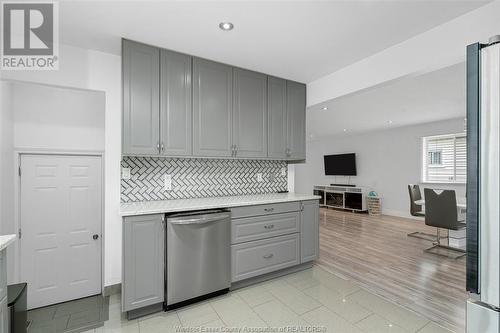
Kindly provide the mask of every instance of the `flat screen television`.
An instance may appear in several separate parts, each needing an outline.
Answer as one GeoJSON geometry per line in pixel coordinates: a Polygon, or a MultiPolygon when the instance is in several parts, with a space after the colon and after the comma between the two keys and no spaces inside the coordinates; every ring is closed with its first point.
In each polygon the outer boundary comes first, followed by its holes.
{"type": "Polygon", "coordinates": [[[356,160],[355,153],[346,153],[348,154],[324,155],[324,163],[325,175],[340,176],[356,176],[356,160]]]}

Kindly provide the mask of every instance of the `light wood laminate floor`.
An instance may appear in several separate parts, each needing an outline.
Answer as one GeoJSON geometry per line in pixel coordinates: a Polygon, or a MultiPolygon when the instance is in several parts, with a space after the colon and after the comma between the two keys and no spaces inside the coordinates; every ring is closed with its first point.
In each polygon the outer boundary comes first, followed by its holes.
{"type": "Polygon", "coordinates": [[[457,332],[463,332],[465,325],[465,304],[467,296],[465,286],[465,256],[457,260],[422,252],[433,244],[429,241],[408,237],[408,233],[416,231],[435,233],[435,229],[425,226],[424,221],[388,216],[372,216],[329,209],[321,208],[320,215],[320,258],[317,263],[326,269],[355,281],[365,288],[383,297],[393,301],[420,314],[429,319],[457,332]]]}

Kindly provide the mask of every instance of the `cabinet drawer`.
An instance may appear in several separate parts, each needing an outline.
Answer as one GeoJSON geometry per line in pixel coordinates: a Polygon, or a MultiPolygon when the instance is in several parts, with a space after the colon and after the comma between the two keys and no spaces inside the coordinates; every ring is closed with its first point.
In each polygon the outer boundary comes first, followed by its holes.
{"type": "Polygon", "coordinates": [[[6,256],[6,251],[5,249],[1,251],[0,252],[0,300],[4,298],[7,294],[7,277],[6,256]]]}
{"type": "Polygon", "coordinates": [[[233,219],[236,218],[254,216],[273,214],[291,212],[300,211],[300,202],[286,202],[282,203],[260,205],[246,206],[242,207],[238,207],[231,209],[233,219]]]}
{"type": "Polygon", "coordinates": [[[299,252],[299,233],[289,235],[276,237],[268,239],[239,244],[231,246],[232,264],[232,282],[238,281],[268,273],[281,269],[299,264],[300,263],[299,252]]]}
{"type": "Polygon", "coordinates": [[[232,244],[268,238],[276,236],[299,232],[300,230],[300,212],[290,212],[288,213],[276,214],[253,217],[241,218],[232,220],[231,235],[232,244]]]}

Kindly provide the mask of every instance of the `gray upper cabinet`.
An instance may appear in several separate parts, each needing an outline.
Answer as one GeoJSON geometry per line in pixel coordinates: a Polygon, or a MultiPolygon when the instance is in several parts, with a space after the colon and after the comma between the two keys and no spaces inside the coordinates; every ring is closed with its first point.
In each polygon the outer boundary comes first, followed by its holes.
{"type": "Polygon", "coordinates": [[[287,118],[286,95],[287,87],[286,80],[273,77],[268,77],[268,84],[267,88],[268,92],[267,96],[268,118],[268,157],[273,158],[287,158],[287,118]]]}
{"type": "Polygon", "coordinates": [[[193,155],[198,156],[212,157],[221,156],[232,156],[232,67],[214,62],[197,58],[193,58],[193,155]]]}
{"type": "Polygon", "coordinates": [[[123,58],[123,115],[122,124],[123,128],[122,141],[122,150],[123,154],[141,155],[154,155],[159,153],[159,51],[160,49],[126,40],[123,40],[122,48],[123,58]]]}
{"type": "Polygon", "coordinates": [[[122,155],[219,157],[266,158],[297,161],[306,159],[305,129],[306,85],[223,64],[127,40],[123,40],[122,48],[123,110],[122,155]]]}
{"type": "Polygon", "coordinates": [[[301,229],[301,238],[300,242],[301,248],[301,263],[319,259],[319,203],[316,199],[315,200],[302,202],[301,219],[300,217],[301,229]]]}
{"type": "Polygon", "coordinates": [[[192,155],[192,91],[191,87],[192,71],[192,59],[190,56],[166,50],[161,50],[160,57],[160,68],[161,72],[160,81],[160,154],[168,156],[187,156],[192,155]]]}
{"type": "Polygon", "coordinates": [[[300,83],[289,81],[287,81],[287,150],[287,158],[294,160],[305,160],[306,156],[306,152],[305,141],[306,129],[305,125],[306,121],[306,86],[300,83]]]}
{"type": "Polygon", "coordinates": [[[164,214],[157,214],[155,215],[133,216],[124,218],[123,227],[123,255],[122,300],[122,311],[130,311],[143,307],[164,302],[164,274],[165,252],[165,241],[164,218],[164,214]]]}
{"type": "Polygon", "coordinates": [[[236,68],[233,71],[233,134],[234,156],[239,157],[266,157],[267,155],[267,89],[267,76],[263,74],[236,68]]]}

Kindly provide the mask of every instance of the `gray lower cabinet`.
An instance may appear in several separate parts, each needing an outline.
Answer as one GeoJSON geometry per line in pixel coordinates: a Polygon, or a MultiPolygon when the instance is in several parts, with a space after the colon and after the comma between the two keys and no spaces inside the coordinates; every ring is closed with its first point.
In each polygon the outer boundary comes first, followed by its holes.
{"type": "Polygon", "coordinates": [[[319,258],[319,204],[318,200],[311,200],[302,202],[301,216],[300,220],[301,226],[300,225],[301,245],[301,263],[315,260],[319,258]]]}
{"type": "Polygon", "coordinates": [[[160,73],[159,68],[159,49],[154,47],[126,40],[123,40],[122,48],[123,60],[122,58],[123,70],[123,114],[122,125],[123,129],[122,140],[122,150],[123,154],[137,155],[159,155],[159,77],[160,73]]]}
{"type": "Polygon", "coordinates": [[[232,282],[236,282],[315,260],[319,257],[319,203],[317,199],[300,202],[290,202],[232,208],[231,246],[232,266],[232,282]]]}
{"type": "Polygon", "coordinates": [[[123,255],[122,300],[122,311],[128,311],[138,309],[143,307],[164,302],[164,273],[165,251],[165,243],[164,214],[156,214],[154,215],[149,215],[125,217],[123,223],[123,255]]]}
{"type": "Polygon", "coordinates": [[[267,143],[267,76],[263,74],[242,69],[234,68],[233,71],[233,135],[234,155],[237,157],[266,157],[268,148],[267,143]]]}
{"type": "Polygon", "coordinates": [[[193,58],[193,155],[197,156],[212,157],[228,157],[232,156],[232,91],[233,86],[232,73],[232,67],[219,63],[198,58],[193,58]]]}
{"type": "Polygon", "coordinates": [[[160,81],[160,154],[168,156],[187,156],[192,155],[192,67],[192,59],[190,56],[166,50],[160,50],[160,71],[161,69],[160,81]]]}
{"type": "Polygon", "coordinates": [[[285,159],[287,156],[287,118],[286,95],[287,87],[286,80],[273,77],[268,77],[267,94],[268,120],[268,157],[271,158],[285,159]]]}
{"type": "Polygon", "coordinates": [[[305,160],[306,156],[306,117],[305,113],[306,107],[306,86],[300,83],[289,81],[287,81],[287,158],[294,160],[305,160]]]}
{"type": "Polygon", "coordinates": [[[281,269],[293,266],[300,263],[300,242],[298,233],[288,235],[275,237],[267,239],[238,244],[231,247],[232,265],[232,282],[235,282],[275,271],[281,269]]]}

